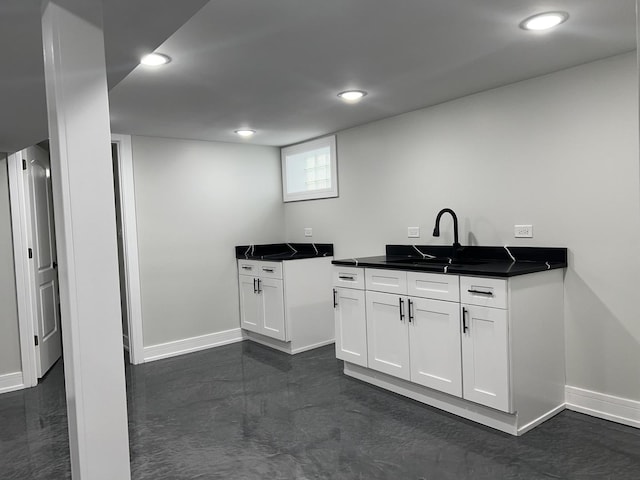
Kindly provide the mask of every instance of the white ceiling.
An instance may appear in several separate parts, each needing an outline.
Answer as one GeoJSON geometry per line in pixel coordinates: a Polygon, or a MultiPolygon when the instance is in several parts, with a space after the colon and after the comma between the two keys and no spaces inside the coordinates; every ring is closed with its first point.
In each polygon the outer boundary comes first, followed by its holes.
{"type": "MultiPolygon", "coordinates": [[[[119,133],[252,143],[278,146],[292,143],[620,53],[636,49],[635,0],[211,0],[104,0],[106,52],[113,131],[119,133]],[[546,34],[524,32],[517,24],[532,13],[562,9],[572,16],[566,24],[546,34]],[[159,68],[134,67],[139,54],[156,48],[174,59],[168,66],[159,68]],[[370,94],[358,105],[345,105],[335,97],[337,92],[350,88],[366,89],[370,94]],[[245,126],[259,132],[250,140],[240,140],[232,131],[245,126]]],[[[0,151],[13,151],[47,137],[39,26],[39,0],[2,0],[0,8],[0,45],[12,45],[0,49],[0,151]]]]}

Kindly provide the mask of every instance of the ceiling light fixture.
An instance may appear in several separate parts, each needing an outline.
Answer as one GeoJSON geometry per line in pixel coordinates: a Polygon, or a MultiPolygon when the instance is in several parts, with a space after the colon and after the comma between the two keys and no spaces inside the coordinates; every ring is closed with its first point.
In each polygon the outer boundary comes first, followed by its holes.
{"type": "Polygon", "coordinates": [[[253,136],[256,132],[255,130],[247,129],[237,129],[239,130],[235,130],[235,133],[240,136],[245,138],[253,136]]]}
{"type": "Polygon", "coordinates": [[[362,90],[349,90],[338,93],[337,96],[347,103],[355,103],[361,100],[365,96],[367,95],[367,92],[362,90]]]}
{"type": "Polygon", "coordinates": [[[159,66],[164,65],[170,63],[171,59],[169,56],[163,54],[155,53],[150,54],[146,55],[141,59],[140,63],[146,66],[159,66]]]}
{"type": "Polygon", "coordinates": [[[525,30],[540,31],[550,29],[563,23],[569,18],[569,14],[565,12],[547,12],[543,13],[537,14],[527,18],[520,23],[520,28],[525,30]]]}

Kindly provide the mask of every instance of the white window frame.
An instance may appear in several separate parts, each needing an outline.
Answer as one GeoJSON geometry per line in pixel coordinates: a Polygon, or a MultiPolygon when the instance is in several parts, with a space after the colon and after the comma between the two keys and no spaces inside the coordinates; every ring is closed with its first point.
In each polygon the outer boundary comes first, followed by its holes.
{"type": "Polygon", "coordinates": [[[288,202],[326,198],[338,197],[338,176],[337,165],[336,142],[336,136],[332,135],[310,141],[287,147],[281,148],[282,183],[283,195],[283,202],[288,202]],[[287,178],[286,157],[308,151],[319,149],[328,146],[330,150],[330,160],[329,165],[330,171],[331,187],[327,188],[291,193],[287,192],[287,178]]]}

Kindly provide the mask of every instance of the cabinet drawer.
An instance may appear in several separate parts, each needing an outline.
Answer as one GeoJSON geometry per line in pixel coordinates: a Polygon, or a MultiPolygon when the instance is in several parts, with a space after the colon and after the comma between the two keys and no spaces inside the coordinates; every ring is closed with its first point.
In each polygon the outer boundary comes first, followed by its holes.
{"type": "Polygon", "coordinates": [[[282,279],[282,262],[260,262],[257,274],[258,276],[266,278],[282,279]]]}
{"type": "Polygon", "coordinates": [[[248,275],[258,277],[282,279],[282,262],[270,262],[254,260],[238,260],[238,272],[242,275],[248,275]]]}
{"type": "Polygon", "coordinates": [[[333,286],[350,288],[364,290],[365,283],[364,278],[364,268],[349,267],[338,265],[334,265],[333,272],[333,286]]]}
{"type": "Polygon", "coordinates": [[[238,260],[238,270],[239,274],[244,275],[257,275],[259,266],[259,261],[253,260],[238,260]]]}
{"type": "Polygon", "coordinates": [[[459,277],[455,275],[436,274],[423,272],[407,272],[407,294],[411,296],[456,302],[460,301],[459,277]]]}
{"type": "Polygon", "coordinates": [[[382,269],[373,269],[365,268],[365,279],[366,289],[369,290],[388,293],[405,294],[407,293],[407,272],[405,271],[382,269]]]}
{"type": "Polygon", "coordinates": [[[460,276],[460,302],[464,304],[476,305],[503,309],[507,309],[507,281],[503,279],[476,277],[470,277],[460,276]]]}

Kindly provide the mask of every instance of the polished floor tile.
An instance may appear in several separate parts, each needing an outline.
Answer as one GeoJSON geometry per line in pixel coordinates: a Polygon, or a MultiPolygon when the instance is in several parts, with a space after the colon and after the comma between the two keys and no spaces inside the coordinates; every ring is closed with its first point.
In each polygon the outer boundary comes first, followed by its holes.
{"type": "MultiPolygon", "coordinates": [[[[244,479],[388,479],[392,480],[505,479],[640,479],[640,430],[565,411],[519,439],[473,423],[344,376],[330,346],[292,357],[249,342],[243,343],[127,368],[127,381],[133,480],[244,479]]],[[[62,371],[62,365],[57,365],[37,388],[0,396],[0,479],[70,479],[62,371]]]]}

